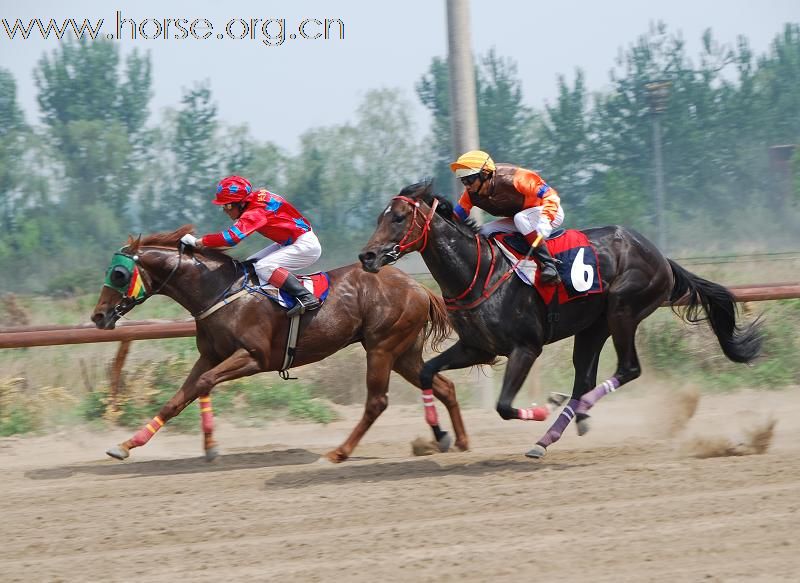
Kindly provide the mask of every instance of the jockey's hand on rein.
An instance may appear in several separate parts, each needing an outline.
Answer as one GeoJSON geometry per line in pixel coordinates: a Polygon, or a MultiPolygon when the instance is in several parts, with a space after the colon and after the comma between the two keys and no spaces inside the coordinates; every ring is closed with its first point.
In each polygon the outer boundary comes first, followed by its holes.
{"type": "Polygon", "coordinates": [[[200,247],[200,240],[191,234],[187,233],[181,237],[180,242],[188,246],[195,247],[200,247]]]}

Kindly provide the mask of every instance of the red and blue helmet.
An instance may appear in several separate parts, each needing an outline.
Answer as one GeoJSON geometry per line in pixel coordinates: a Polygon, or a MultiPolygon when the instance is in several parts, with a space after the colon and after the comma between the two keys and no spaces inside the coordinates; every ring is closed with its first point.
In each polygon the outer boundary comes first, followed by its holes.
{"type": "Polygon", "coordinates": [[[217,186],[215,199],[212,202],[217,205],[222,205],[244,201],[252,193],[252,185],[248,180],[242,177],[234,175],[222,179],[217,186]]]}

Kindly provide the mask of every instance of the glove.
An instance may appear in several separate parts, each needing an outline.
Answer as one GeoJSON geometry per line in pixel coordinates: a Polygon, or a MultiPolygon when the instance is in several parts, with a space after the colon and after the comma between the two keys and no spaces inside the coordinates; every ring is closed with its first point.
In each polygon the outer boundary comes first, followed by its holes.
{"type": "Polygon", "coordinates": [[[553,230],[551,223],[546,219],[542,219],[537,223],[536,231],[541,235],[544,240],[549,237],[553,230]]]}
{"type": "Polygon", "coordinates": [[[193,247],[200,247],[200,240],[191,234],[187,233],[181,237],[180,242],[188,246],[193,247]]]}

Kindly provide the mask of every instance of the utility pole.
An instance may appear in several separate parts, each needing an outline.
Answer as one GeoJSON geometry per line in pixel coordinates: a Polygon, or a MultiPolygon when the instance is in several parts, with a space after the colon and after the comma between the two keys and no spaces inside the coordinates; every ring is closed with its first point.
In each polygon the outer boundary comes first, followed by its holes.
{"type": "Polygon", "coordinates": [[[655,210],[657,237],[657,246],[663,252],[667,252],[666,225],[664,207],[664,183],[662,149],[662,136],[660,120],[662,114],[666,111],[671,82],[667,80],[659,80],[646,83],[645,88],[648,94],[653,131],[654,168],[655,176],[655,210]]]}
{"type": "MultiPolygon", "coordinates": [[[[469,0],[446,0],[448,31],[448,59],[450,83],[451,129],[453,160],[466,151],[479,149],[479,139],[475,85],[475,76],[471,45],[469,7],[469,0]]],[[[454,178],[453,186],[455,193],[460,194],[464,187],[454,178]]]]}
{"type": "MultiPolygon", "coordinates": [[[[448,56],[451,116],[452,161],[463,153],[480,147],[475,86],[475,75],[470,34],[469,0],[446,0],[448,35],[448,56]]],[[[470,374],[473,386],[476,386],[482,408],[492,408],[494,404],[493,372],[491,367],[474,369],[470,374]]],[[[451,183],[456,197],[463,192],[463,185],[454,177],[451,183]]],[[[474,207],[470,215],[478,224],[482,224],[482,211],[474,207]]]]}

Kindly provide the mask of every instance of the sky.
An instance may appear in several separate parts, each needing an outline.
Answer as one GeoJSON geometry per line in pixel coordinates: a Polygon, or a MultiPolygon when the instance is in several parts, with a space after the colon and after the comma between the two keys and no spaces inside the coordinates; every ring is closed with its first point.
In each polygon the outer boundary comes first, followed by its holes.
{"type": "MultiPolygon", "coordinates": [[[[149,53],[154,67],[150,123],[157,123],[163,108],[179,106],[182,91],[199,81],[209,80],[222,122],[229,124],[248,123],[254,136],[295,152],[300,134],[313,127],[353,122],[358,105],[370,89],[393,88],[408,101],[420,137],[428,131],[429,117],[413,90],[435,56],[446,57],[446,0],[405,0],[391,3],[365,0],[219,1],[168,2],[164,0],[74,0],[66,4],[63,0],[0,0],[0,17],[12,25],[17,17],[26,24],[32,19],[104,20],[102,34],[115,34],[117,17],[129,20],[123,26],[124,38],[117,40],[124,55],[133,49],[149,53]],[[150,37],[155,37],[166,18],[171,20],[168,38],[130,38],[131,19],[150,37]],[[337,22],[330,29],[333,38],[302,38],[297,34],[301,23],[306,22],[303,32],[310,37],[322,31],[324,19],[343,22],[343,39],[337,22]],[[234,19],[230,33],[239,36],[245,30],[239,19],[247,21],[256,38],[216,39],[234,19]],[[266,20],[272,46],[266,46],[261,30],[266,20]],[[194,38],[186,30],[194,20],[196,36],[210,35],[207,39],[194,38]]],[[[657,3],[638,0],[606,0],[602,2],[567,0],[555,2],[496,0],[470,1],[471,43],[476,56],[492,50],[516,61],[526,103],[538,111],[555,100],[558,75],[573,79],[577,68],[583,70],[589,90],[605,90],[617,56],[659,20],[684,37],[690,57],[699,54],[701,33],[710,27],[717,41],[733,46],[739,34],[747,37],[757,55],[764,53],[786,22],[800,22],[800,0],[671,0],[657,3]]],[[[10,40],[0,21],[0,66],[12,72],[18,84],[18,98],[29,122],[40,122],[32,71],[43,54],[56,49],[61,41],[32,36],[10,40]]]]}

